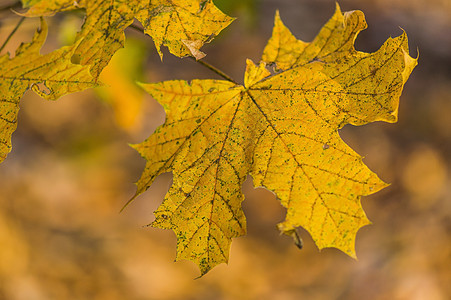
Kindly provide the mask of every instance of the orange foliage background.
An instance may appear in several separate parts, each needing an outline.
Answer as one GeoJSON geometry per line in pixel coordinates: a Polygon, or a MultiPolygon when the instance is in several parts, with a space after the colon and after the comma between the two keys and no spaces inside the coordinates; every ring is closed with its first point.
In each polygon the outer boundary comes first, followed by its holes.
{"type": "MultiPolygon", "coordinates": [[[[369,52],[376,50],[388,36],[399,36],[401,26],[408,34],[412,55],[419,49],[419,64],[408,81],[401,99],[399,121],[395,124],[375,123],[360,127],[347,126],[339,133],[357,152],[366,157],[364,162],[392,186],[363,200],[363,207],[373,224],[358,232],[356,247],[359,260],[355,261],[337,250],[327,249],[319,253],[307,233],[303,231],[304,248],[300,252],[289,237],[280,236],[274,225],[283,219],[284,211],[271,192],[253,188],[250,177],[243,188],[247,199],[243,203],[248,225],[248,236],[233,240],[229,264],[218,266],[201,279],[193,280],[199,274],[196,266],[188,262],[175,263],[175,238],[172,232],[144,227],[153,220],[153,211],[161,202],[170,184],[170,174],[163,175],[123,213],[118,213],[123,204],[135,193],[133,182],[139,178],[145,162],[126,144],[142,142],[164,119],[164,110],[149,96],[143,101],[141,114],[133,126],[120,127],[111,103],[100,99],[99,92],[89,91],[66,96],[55,102],[47,102],[29,91],[22,100],[18,128],[13,137],[13,151],[0,166],[0,299],[295,299],[449,299],[451,292],[451,120],[451,4],[448,0],[393,0],[359,1],[344,0],[339,2],[343,11],[359,9],[365,12],[369,26],[356,41],[356,49],[369,52]]],[[[286,1],[254,0],[248,5],[235,5],[228,13],[239,18],[202,51],[208,54],[206,60],[241,82],[246,58],[258,61],[272,29],[274,12],[278,8],[285,23],[299,39],[310,41],[335,10],[333,0],[286,1]]],[[[151,40],[133,29],[126,29],[127,38],[140,41],[146,52],[143,73],[135,79],[150,82],[172,79],[217,78],[215,74],[188,59],[178,59],[166,52],[161,63],[151,40]]],[[[30,40],[39,20],[27,20],[4,50],[12,52],[21,42],[30,40]]],[[[67,15],[59,14],[51,19],[49,36],[44,52],[60,47],[59,30],[67,15]]],[[[19,19],[8,12],[1,12],[0,44],[19,19]]],[[[75,21],[73,31],[80,24],[75,21]]]]}

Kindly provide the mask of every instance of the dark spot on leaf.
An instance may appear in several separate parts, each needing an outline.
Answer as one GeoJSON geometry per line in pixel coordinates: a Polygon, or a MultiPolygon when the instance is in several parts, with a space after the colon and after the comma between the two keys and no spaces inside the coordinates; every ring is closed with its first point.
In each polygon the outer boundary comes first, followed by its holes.
{"type": "Polygon", "coordinates": [[[76,64],[80,64],[81,60],[81,58],[79,54],[75,54],[73,55],[72,55],[71,59],[71,63],[76,64]]]}

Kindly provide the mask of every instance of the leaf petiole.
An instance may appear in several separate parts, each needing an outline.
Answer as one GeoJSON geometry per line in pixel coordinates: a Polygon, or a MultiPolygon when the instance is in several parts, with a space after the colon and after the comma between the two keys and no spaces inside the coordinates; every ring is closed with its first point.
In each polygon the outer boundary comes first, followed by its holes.
{"type": "Polygon", "coordinates": [[[204,61],[200,60],[196,60],[194,57],[190,56],[190,58],[194,60],[198,63],[209,69],[220,76],[226,80],[236,84],[240,84],[237,82],[232,78],[217,68],[204,61]]]}

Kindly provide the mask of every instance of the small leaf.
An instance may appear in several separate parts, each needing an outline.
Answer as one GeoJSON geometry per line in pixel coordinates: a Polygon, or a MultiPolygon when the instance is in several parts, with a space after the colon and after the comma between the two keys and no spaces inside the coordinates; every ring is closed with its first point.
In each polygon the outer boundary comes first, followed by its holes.
{"type": "Polygon", "coordinates": [[[187,56],[193,54],[190,47],[186,45],[183,41],[192,41],[191,46],[198,50],[203,44],[211,41],[212,37],[216,36],[234,20],[221,12],[214,4],[212,0],[197,0],[193,1],[179,0],[161,0],[157,1],[153,1],[150,10],[141,10],[136,18],[143,24],[146,33],[152,37],[160,57],[162,57],[162,53],[160,49],[161,45],[167,46],[169,51],[173,54],[180,57],[187,56]],[[196,45],[192,45],[193,41],[196,45]]]}

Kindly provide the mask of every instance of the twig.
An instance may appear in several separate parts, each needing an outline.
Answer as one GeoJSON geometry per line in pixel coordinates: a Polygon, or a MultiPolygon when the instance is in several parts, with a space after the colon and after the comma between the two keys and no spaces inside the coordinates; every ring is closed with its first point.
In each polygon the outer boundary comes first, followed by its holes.
{"type": "Polygon", "coordinates": [[[220,76],[228,81],[233,82],[231,83],[240,84],[237,82],[232,78],[220,70],[206,62],[201,60],[197,60],[193,57],[190,56],[190,58],[194,60],[198,63],[209,69],[220,76]]]}
{"type": "Polygon", "coordinates": [[[15,27],[8,36],[0,48],[0,52],[2,51],[9,41],[14,34],[18,29],[25,19],[25,17],[21,17],[21,18],[15,27]]]}

